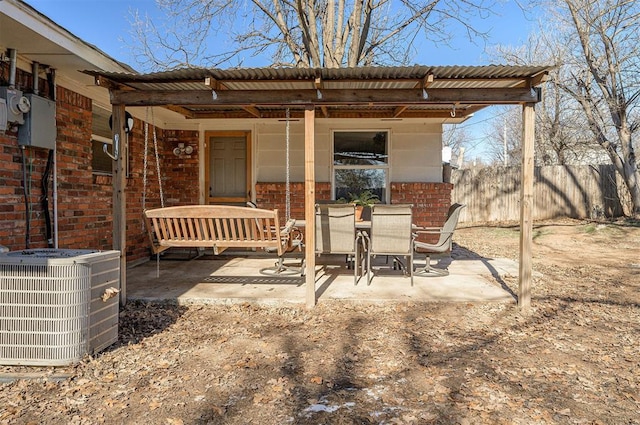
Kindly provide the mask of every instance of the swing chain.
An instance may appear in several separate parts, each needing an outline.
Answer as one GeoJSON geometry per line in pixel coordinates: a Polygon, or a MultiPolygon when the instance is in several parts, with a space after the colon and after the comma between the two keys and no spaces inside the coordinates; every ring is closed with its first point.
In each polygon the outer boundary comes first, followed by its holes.
{"type": "MultiPolygon", "coordinates": [[[[153,134],[153,138],[155,154],[156,166],[156,170],[158,178],[158,182],[160,198],[161,205],[162,209],[165,206],[161,174],[160,173],[160,166],[158,148],[157,138],[157,134],[155,125],[154,124],[153,134]]],[[[151,116],[152,122],[154,122],[153,109],[151,111],[151,116]]]]}
{"type": "Polygon", "coordinates": [[[289,220],[290,218],[290,180],[290,109],[286,107],[286,172],[285,197],[286,208],[285,213],[286,219],[289,220]]]}
{"type": "MultiPolygon", "coordinates": [[[[148,152],[148,129],[149,111],[147,107],[145,120],[144,131],[144,145],[143,168],[143,185],[142,208],[143,213],[146,209],[146,204],[147,182],[147,170],[148,158],[147,160],[148,152]]],[[[144,226],[144,220],[143,222],[143,228],[144,226]]]]}

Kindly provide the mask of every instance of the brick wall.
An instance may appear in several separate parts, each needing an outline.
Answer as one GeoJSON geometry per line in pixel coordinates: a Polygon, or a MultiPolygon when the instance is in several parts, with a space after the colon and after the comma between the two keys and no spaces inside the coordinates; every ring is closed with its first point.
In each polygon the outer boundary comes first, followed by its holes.
{"type": "Polygon", "coordinates": [[[111,216],[112,200],[111,179],[98,179],[92,174],[91,161],[91,142],[92,103],[91,99],[71,91],[58,85],[56,92],[56,121],[57,129],[56,152],[56,161],[58,197],[58,240],[60,248],[112,249],[112,220],[111,216]]]}
{"type": "MultiPolygon", "coordinates": [[[[129,136],[130,173],[127,179],[126,197],[127,209],[127,260],[131,261],[148,257],[150,253],[150,247],[143,217],[143,209],[161,208],[161,195],[158,177],[154,144],[153,126],[149,125],[147,135],[147,166],[146,189],[144,179],[145,158],[144,151],[145,141],[144,122],[135,119],[133,130],[129,136]]],[[[186,131],[164,130],[156,127],[156,135],[163,197],[165,206],[198,203],[198,131],[186,131]],[[194,152],[190,155],[175,156],[172,152],[179,142],[189,144],[194,147],[194,152]]]]}
{"type": "MultiPolygon", "coordinates": [[[[270,209],[278,209],[280,218],[285,219],[286,203],[286,184],[283,182],[258,182],[255,189],[256,195],[256,203],[259,208],[270,209]]],[[[305,215],[304,209],[305,203],[304,198],[305,190],[304,188],[305,184],[301,182],[290,183],[290,209],[291,217],[303,219],[305,215]]],[[[316,182],[315,188],[316,196],[316,200],[331,200],[331,187],[330,183],[316,182]]]]}
{"type": "MultiPolygon", "coordinates": [[[[391,183],[391,202],[395,204],[413,204],[413,220],[416,225],[428,227],[441,227],[446,220],[448,210],[451,205],[451,193],[453,189],[453,185],[449,183],[425,183],[416,182],[412,183],[391,183]]],[[[419,236],[419,240],[432,243],[437,242],[438,236],[424,235],[419,236]]]]}
{"type": "Polygon", "coordinates": [[[449,183],[391,183],[391,204],[413,204],[414,223],[421,226],[428,226],[439,227],[443,225],[446,219],[447,213],[451,203],[451,193],[453,189],[453,185],[449,183]]]}
{"type": "MultiPolygon", "coordinates": [[[[426,183],[415,182],[411,183],[391,183],[391,204],[413,204],[414,223],[421,226],[440,227],[444,224],[448,210],[451,204],[451,193],[453,189],[453,185],[449,183],[426,183]]],[[[256,202],[259,207],[269,209],[278,208],[281,217],[285,217],[286,184],[281,182],[273,183],[258,182],[256,186],[256,202]]],[[[291,216],[295,218],[304,218],[304,183],[290,183],[291,199],[290,197],[291,216]]],[[[331,183],[316,182],[316,200],[331,200],[331,183]]]]}

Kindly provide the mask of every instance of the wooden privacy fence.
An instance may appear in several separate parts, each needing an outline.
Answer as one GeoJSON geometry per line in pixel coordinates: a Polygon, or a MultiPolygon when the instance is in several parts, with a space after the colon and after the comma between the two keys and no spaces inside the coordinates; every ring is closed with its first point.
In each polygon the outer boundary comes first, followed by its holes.
{"type": "MultiPolygon", "coordinates": [[[[562,217],[581,218],[616,217],[624,214],[620,193],[625,193],[626,189],[611,164],[597,166],[543,166],[535,167],[533,219],[546,219],[562,217]]],[[[520,220],[520,191],[521,171],[520,167],[506,167],[501,166],[484,168],[452,170],[451,181],[454,185],[451,201],[468,205],[460,214],[460,222],[478,222],[520,220]]]]}

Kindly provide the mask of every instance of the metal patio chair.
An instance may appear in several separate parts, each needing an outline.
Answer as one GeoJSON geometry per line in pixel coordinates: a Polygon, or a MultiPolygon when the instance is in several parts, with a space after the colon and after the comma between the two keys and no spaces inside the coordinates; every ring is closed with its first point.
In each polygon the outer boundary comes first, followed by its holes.
{"type": "Polygon", "coordinates": [[[317,204],[315,208],[316,229],[315,248],[315,254],[343,254],[347,255],[347,264],[352,258],[354,273],[354,285],[358,285],[359,271],[363,269],[362,265],[364,245],[362,233],[356,229],[355,206],[351,204],[337,203],[332,204],[317,204]]]}
{"type": "Polygon", "coordinates": [[[394,204],[390,205],[382,204],[376,204],[371,207],[371,233],[366,236],[368,246],[367,269],[367,283],[370,284],[372,272],[371,258],[379,255],[390,256],[394,256],[394,264],[398,264],[411,279],[411,285],[413,285],[413,256],[412,205],[408,204],[394,204]],[[406,266],[400,261],[398,257],[405,257],[407,262],[406,266]]]}
{"type": "Polygon", "coordinates": [[[435,243],[429,243],[418,240],[414,240],[414,248],[417,253],[426,254],[426,263],[424,268],[416,271],[416,274],[424,276],[445,276],[449,274],[448,270],[435,268],[431,267],[431,257],[439,255],[441,256],[451,252],[453,234],[459,219],[460,212],[466,205],[455,203],[449,208],[447,218],[442,228],[432,227],[426,227],[418,228],[414,230],[417,238],[421,234],[439,235],[439,240],[435,243]]]}

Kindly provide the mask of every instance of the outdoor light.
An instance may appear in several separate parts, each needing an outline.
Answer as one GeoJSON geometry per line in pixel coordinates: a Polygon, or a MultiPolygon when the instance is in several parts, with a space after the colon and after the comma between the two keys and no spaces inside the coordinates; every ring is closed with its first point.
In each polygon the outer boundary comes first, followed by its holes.
{"type": "MultiPolygon", "coordinates": [[[[125,124],[124,129],[125,133],[129,133],[132,129],[133,128],[134,120],[131,114],[130,113],[125,111],[125,124]]],[[[110,116],[109,119],[109,128],[113,130],[112,125],[112,116],[110,116]]]]}
{"type": "Polygon", "coordinates": [[[176,156],[180,156],[181,154],[185,154],[189,155],[193,153],[193,147],[189,145],[187,145],[186,147],[184,143],[180,143],[179,142],[178,147],[174,148],[173,153],[176,156]]]}
{"type": "Polygon", "coordinates": [[[442,149],[442,162],[447,164],[450,163],[452,155],[452,152],[451,147],[447,146],[444,146],[442,149]]]}

